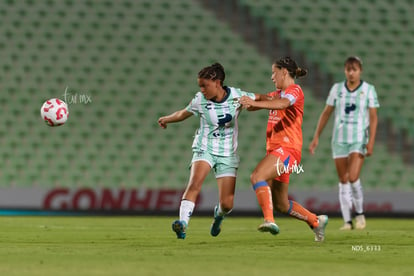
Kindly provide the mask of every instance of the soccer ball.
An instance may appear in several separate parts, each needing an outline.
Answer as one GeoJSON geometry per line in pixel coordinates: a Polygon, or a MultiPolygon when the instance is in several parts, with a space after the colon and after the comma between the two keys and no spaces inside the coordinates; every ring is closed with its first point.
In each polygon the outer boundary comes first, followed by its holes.
{"type": "Polygon", "coordinates": [[[59,99],[55,98],[54,98],[47,100],[42,106],[40,112],[41,110],[41,116],[42,118],[48,126],[53,126],[51,127],[63,125],[67,120],[68,119],[69,111],[67,104],[63,101],[59,99]]]}

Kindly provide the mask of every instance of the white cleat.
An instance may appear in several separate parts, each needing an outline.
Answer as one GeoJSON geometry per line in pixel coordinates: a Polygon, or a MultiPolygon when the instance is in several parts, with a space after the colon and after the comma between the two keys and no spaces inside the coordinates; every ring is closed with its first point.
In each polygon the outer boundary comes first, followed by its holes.
{"type": "Polygon", "coordinates": [[[356,221],[356,229],[363,230],[361,229],[365,229],[366,225],[366,223],[365,216],[363,215],[358,215],[355,217],[356,221]]]}
{"type": "Polygon", "coordinates": [[[339,229],[339,230],[344,231],[348,231],[353,229],[353,227],[351,223],[346,223],[340,228],[339,229]]]}
{"type": "Polygon", "coordinates": [[[262,232],[269,232],[273,235],[277,235],[280,231],[279,228],[276,223],[267,221],[263,222],[258,228],[259,231],[262,232]]]}
{"type": "Polygon", "coordinates": [[[318,217],[319,223],[318,227],[314,228],[313,230],[315,234],[315,241],[318,242],[323,242],[325,237],[325,229],[328,223],[328,216],[324,215],[319,215],[318,217]]]}

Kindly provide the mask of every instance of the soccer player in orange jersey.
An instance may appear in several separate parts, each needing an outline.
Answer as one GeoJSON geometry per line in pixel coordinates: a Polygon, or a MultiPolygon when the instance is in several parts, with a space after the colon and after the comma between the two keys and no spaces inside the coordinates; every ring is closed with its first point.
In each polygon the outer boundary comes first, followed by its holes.
{"type": "Polygon", "coordinates": [[[269,109],[269,116],[267,128],[267,141],[266,146],[267,154],[258,164],[251,175],[251,182],[264,216],[264,223],[259,226],[258,231],[269,232],[274,235],[279,234],[279,228],[275,222],[273,211],[273,203],[277,210],[306,222],[315,233],[315,241],[323,241],[325,229],[329,218],[325,215],[318,216],[296,202],[288,199],[288,191],[289,177],[292,172],[299,173],[302,147],[302,125],[303,119],[304,97],[301,87],[295,83],[295,78],[307,75],[307,71],[297,66],[296,62],[288,56],[276,61],[272,66],[272,80],[275,84],[277,90],[266,95],[261,95],[259,102],[247,97],[242,97],[239,102],[249,110],[269,109]]]}

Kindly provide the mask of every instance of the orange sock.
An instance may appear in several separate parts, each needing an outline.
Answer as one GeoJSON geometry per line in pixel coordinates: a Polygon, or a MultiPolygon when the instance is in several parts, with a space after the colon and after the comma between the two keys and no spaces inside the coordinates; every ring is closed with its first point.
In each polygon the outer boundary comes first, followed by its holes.
{"type": "Polygon", "coordinates": [[[258,202],[261,207],[264,217],[266,221],[274,222],[273,209],[272,197],[270,189],[266,181],[260,181],[253,185],[253,188],[256,194],[258,201],[258,202]]]}
{"type": "Polygon", "coordinates": [[[311,212],[295,201],[289,200],[290,207],[288,211],[288,214],[300,220],[306,221],[310,227],[314,228],[318,226],[319,222],[317,216],[313,213],[311,212]]]}

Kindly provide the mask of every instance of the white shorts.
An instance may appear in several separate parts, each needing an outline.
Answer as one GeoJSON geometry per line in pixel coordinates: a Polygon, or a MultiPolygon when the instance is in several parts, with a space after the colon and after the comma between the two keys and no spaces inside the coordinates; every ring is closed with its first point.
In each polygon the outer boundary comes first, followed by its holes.
{"type": "Polygon", "coordinates": [[[345,143],[332,143],[332,151],[333,159],[341,158],[345,158],[349,156],[350,154],[355,152],[364,155],[366,154],[366,144],[364,143],[351,143],[353,144],[345,143]]]}
{"type": "Polygon", "coordinates": [[[216,178],[227,177],[225,176],[237,177],[237,170],[240,162],[239,155],[227,156],[219,156],[211,154],[205,151],[193,151],[193,157],[191,163],[192,164],[197,161],[206,161],[214,171],[216,178]]]}

